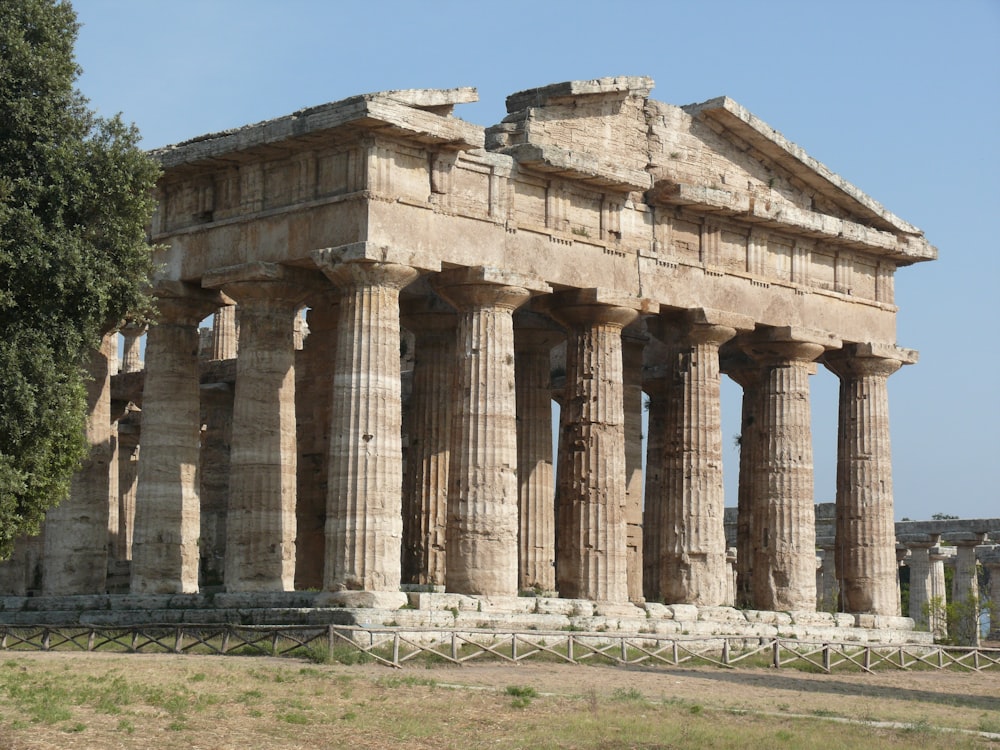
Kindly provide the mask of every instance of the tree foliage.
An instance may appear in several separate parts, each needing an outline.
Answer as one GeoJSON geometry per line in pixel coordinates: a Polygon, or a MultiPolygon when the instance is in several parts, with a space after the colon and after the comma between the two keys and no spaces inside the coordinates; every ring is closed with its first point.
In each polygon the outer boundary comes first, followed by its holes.
{"type": "Polygon", "coordinates": [[[147,308],[145,282],[151,269],[145,228],[153,208],[152,190],[158,167],[138,147],[138,132],[120,120],[96,117],[75,85],[80,72],[73,55],[78,26],[72,6],[55,0],[0,0],[0,555],[8,554],[15,535],[36,532],[45,511],[68,494],[70,476],[86,453],[83,431],[86,415],[84,366],[104,334],[125,316],[147,308]]]}

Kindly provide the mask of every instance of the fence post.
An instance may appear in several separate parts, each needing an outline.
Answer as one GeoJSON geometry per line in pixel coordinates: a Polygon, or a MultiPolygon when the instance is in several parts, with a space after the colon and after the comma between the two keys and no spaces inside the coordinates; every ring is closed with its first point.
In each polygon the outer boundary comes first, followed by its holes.
{"type": "Polygon", "coordinates": [[[781,666],[780,646],[780,642],[777,638],[773,641],[772,654],[772,663],[773,667],[777,669],[781,666]]]}
{"type": "Polygon", "coordinates": [[[399,662],[399,651],[400,639],[399,632],[395,631],[393,634],[393,665],[397,667],[401,666],[399,662]]]}
{"type": "Polygon", "coordinates": [[[830,646],[828,643],[824,643],[823,648],[823,667],[825,672],[830,673],[831,669],[831,661],[830,646]]]}
{"type": "Polygon", "coordinates": [[[724,666],[729,666],[730,654],[730,647],[728,638],[724,638],[722,648],[722,662],[724,666]]]}

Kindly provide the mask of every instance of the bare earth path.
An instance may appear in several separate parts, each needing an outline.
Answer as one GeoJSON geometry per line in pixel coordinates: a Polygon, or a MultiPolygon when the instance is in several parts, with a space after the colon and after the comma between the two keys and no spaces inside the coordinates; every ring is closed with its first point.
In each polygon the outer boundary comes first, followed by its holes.
{"type": "Polygon", "coordinates": [[[999,742],[980,732],[1000,733],[1000,673],[884,672],[872,675],[824,675],[777,669],[644,669],[546,664],[450,666],[396,670],[374,665],[319,665],[299,660],[270,658],[5,652],[0,655],[0,748],[176,748],[186,750],[246,748],[528,748],[812,747],[828,750],[840,747],[1000,747],[999,742]]]}

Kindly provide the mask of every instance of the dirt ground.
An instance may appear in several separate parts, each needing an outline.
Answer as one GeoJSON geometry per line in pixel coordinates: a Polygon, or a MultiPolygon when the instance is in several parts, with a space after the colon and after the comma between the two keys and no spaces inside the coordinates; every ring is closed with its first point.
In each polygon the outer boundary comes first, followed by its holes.
{"type": "Polygon", "coordinates": [[[1000,670],[970,673],[928,671],[830,675],[762,668],[629,668],[538,663],[392,668],[376,665],[317,664],[288,658],[9,652],[0,656],[0,748],[16,750],[60,748],[266,749],[346,747],[359,748],[590,748],[755,747],[775,745],[832,749],[843,747],[1000,747],[1000,670]],[[678,739],[666,740],[671,727],[656,725],[654,738],[639,736],[646,723],[678,719],[684,726],[678,739]],[[903,725],[903,736],[884,723],[903,725]],[[46,711],[64,705],[63,715],[46,711]],[[995,742],[981,731],[998,733],[995,742]]]}

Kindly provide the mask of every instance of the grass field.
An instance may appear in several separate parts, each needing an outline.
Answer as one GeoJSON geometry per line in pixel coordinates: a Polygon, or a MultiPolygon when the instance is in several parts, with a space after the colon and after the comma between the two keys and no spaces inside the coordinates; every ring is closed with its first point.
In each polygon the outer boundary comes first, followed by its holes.
{"type": "Polygon", "coordinates": [[[263,657],[231,657],[10,652],[0,655],[0,748],[175,748],[187,750],[233,748],[558,748],[787,748],[930,747],[1000,747],[1000,675],[917,672],[828,675],[769,669],[634,669],[546,664],[415,667],[398,671],[370,664],[342,665],[263,657]],[[995,741],[981,733],[997,733],[995,741]]]}

